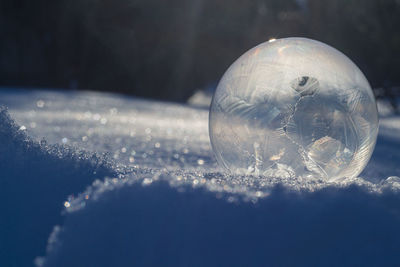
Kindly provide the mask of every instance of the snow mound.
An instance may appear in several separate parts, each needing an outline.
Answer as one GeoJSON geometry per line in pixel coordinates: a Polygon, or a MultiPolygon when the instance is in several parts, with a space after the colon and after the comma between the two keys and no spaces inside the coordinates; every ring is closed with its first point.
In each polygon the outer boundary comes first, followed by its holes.
{"type": "Polygon", "coordinates": [[[391,190],[387,190],[382,194],[374,194],[362,187],[354,185],[343,188],[331,186],[312,192],[297,192],[288,190],[281,186],[274,187],[267,197],[258,199],[257,203],[238,201],[232,203],[220,199],[204,187],[180,186],[175,191],[163,178],[156,181],[146,178],[140,180],[122,178],[97,182],[85,192],[72,200],[66,211],[66,216],[63,227],[56,227],[49,240],[46,258],[36,259],[37,266],[219,266],[373,266],[390,266],[400,261],[400,230],[398,226],[400,222],[400,195],[391,190]]]}
{"type": "Polygon", "coordinates": [[[115,176],[116,172],[111,164],[104,155],[100,155],[79,151],[75,148],[61,145],[49,145],[43,140],[37,143],[27,136],[25,128],[16,124],[9,116],[6,108],[0,106],[0,209],[1,213],[0,228],[0,266],[28,266],[32,263],[35,256],[43,254],[47,239],[52,230],[53,226],[62,222],[61,213],[64,201],[68,195],[76,194],[82,191],[96,179],[115,176]]]}

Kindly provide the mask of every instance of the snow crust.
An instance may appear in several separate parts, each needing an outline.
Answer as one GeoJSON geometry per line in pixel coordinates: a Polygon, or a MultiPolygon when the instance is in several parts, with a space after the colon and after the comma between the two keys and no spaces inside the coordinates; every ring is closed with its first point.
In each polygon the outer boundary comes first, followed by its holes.
{"type": "Polygon", "coordinates": [[[7,220],[0,220],[1,243],[0,266],[29,266],[34,260],[37,266],[145,266],[153,265],[174,266],[239,266],[292,265],[374,265],[399,262],[400,182],[399,174],[400,142],[400,119],[387,113],[381,120],[381,127],[375,151],[369,164],[359,178],[335,182],[296,178],[285,170],[263,177],[231,175],[224,172],[217,166],[209,144],[207,124],[208,110],[197,107],[150,101],[109,94],[12,90],[0,90],[0,103],[8,106],[15,121],[11,120],[5,108],[0,109],[0,166],[1,200],[0,209],[7,220]]]}

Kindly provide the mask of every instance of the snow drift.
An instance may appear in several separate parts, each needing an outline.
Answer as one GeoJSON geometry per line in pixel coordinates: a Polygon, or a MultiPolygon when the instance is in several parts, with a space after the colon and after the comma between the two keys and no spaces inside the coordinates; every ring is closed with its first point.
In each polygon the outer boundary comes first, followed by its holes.
{"type": "Polygon", "coordinates": [[[400,222],[400,195],[389,191],[379,194],[373,194],[355,185],[346,188],[328,187],[316,192],[291,192],[280,186],[275,187],[269,196],[260,200],[255,204],[251,202],[243,202],[231,203],[217,198],[207,190],[181,186],[179,192],[162,181],[148,185],[144,179],[141,183],[117,180],[94,184],[91,189],[77,197],[68,210],[63,226],[56,228],[49,241],[47,259],[37,259],[38,266],[390,266],[400,261],[400,230],[398,226],[400,222]]]}
{"type": "Polygon", "coordinates": [[[381,120],[381,128],[375,151],[361,178],[332,183],[321,180],[306,180],[293,177],[284,172],[268,177],[243,176],[226,174],[216,166],[209,143],[207,128],[207,110],[181,105],[148,101],[115,95],[81,92],[21,91],[0,91],[0,101],[9,106],[13,121],[4,107],[0,109],[0,209],[2,216],[0,223],[0,266],[32,266],[34,257],[36,266],[198,266],[377,265],[394,265],[399,262],[400,182],[399,174],[400,142],[399,138],[400,122],[398,117],[388,115],[381,120]],[[102,152],[107,152],[114,158],[111,162],[102,152]],[[58,145],[64,142],[73,146],[58,145]]]}
{"type": "Polygon", "coordinates": [[[111,168],[111,164],[104,156],[83,152],[71,147],[58,145],[47,145],[45,141],[35,142],[26,135],[24,127],[18,125],[9,117],[6,107],[0,107],[0,209],[1,213],[0,228],[0,266],[30,266],[35,256],[43,254],[47,239],[54,225],[62,223],[61,214],[63,203],[67,196],[81,192],[97,178],[116,175],[115,171],[111,168]]]}

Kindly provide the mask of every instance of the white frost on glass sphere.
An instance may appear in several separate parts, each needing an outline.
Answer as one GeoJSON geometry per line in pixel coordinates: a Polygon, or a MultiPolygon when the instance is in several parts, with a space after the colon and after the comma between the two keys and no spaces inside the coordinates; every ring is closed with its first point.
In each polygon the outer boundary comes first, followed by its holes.
{"type": "Polygon", "coordinates": [[[341,52],[323,43],[305,38],[287,38],[263,43],[251,49],[234,62],[226,72],[219,83],[213,98],[210,110],[209,127],[211,143],[218,163],[234,173],[265,175],[284,175],[290,177],[316,177],[331,180],[346,177],[356,177],[366,165],[374,148],[378,131],[378,116],[375,99],[369,83],[356,65],[341,52]]]}

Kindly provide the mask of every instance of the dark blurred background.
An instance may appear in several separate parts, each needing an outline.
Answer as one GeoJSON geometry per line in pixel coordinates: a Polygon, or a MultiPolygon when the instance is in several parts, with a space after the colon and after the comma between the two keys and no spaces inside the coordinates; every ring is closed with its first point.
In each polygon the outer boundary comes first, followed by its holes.
{"type": "Polygon", "coordinates": [[[254,46],[271,38],[299,36],[320,40],[342,51],[360,67],[379,96],[397,95],[400,82],[400,0],[228,0],[34,0],[1,0],[0,5],[0,86],[84,89],[119,92],[138,96],[184,102],[196,89],[213,87],[230,64],[244,52],[254,46]]]}

